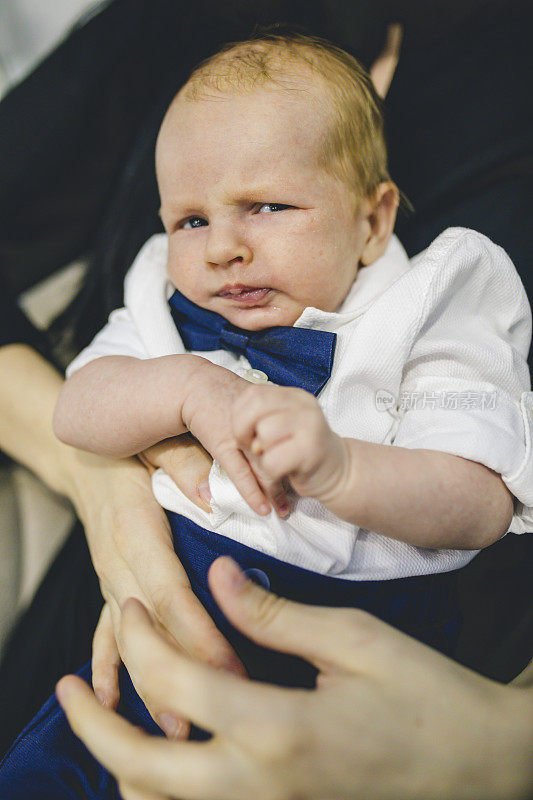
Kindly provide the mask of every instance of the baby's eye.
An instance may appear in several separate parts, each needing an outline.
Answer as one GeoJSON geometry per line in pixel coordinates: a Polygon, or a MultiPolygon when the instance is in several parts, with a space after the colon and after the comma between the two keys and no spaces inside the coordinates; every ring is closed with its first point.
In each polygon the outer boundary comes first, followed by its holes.
{"type": "Polygon", "coordinates": [[[257,213],[268,213],[281,211],[286,210],[293,207],[285,204],[275,203],[264,203],[259,205],[257,209],[257,213]]]}
{"type": "Polygon", "coordinates": [[[180,227],[184,229],[192,229],[202,227],[208,225],[207,221],[203,218],[195,216],[196,217],[191,217],[187,219],[182,223],[180,227]]]}

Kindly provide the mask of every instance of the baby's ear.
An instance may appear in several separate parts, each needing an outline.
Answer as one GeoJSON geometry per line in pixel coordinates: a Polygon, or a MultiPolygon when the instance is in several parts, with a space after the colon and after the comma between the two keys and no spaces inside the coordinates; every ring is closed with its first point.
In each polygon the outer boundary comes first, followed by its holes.
{"type": "Polygon", "coordinates": [[[361,264],[366,266],[377,260],[385,251],[393,231],[399,202],[399,191],[394,183],[387,181],[379,184],[373,196],[368,200],[369,206],[366,218],[369,228],[369,237],[360,258],[361,264]]]}

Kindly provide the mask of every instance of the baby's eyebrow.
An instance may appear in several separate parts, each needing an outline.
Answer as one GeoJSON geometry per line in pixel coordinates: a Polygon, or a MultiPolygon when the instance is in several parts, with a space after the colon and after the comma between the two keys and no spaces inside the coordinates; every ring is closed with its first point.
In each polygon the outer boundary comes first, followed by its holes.
{"type": "MultiPolygon", "coordinates": [[[[184,218],[193,215],[197,215],[201,213],[198,206],[193,204],[188,204],[184,202],[177,202],[175,203],[170,203],[165,207],[165,211],[169,218],[184,218]]],[[[159,210],[159,215],[162,220],[163,217],[163,210],[162,206],[159,210]]]]}

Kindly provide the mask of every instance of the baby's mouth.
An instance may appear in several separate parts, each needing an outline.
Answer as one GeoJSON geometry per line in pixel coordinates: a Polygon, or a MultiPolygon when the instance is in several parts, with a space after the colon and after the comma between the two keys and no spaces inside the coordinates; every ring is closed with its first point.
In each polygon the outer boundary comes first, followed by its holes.
{"type": "Polygon", "coordinates": [[[224,287],[218,292],[218,296],[242,303],[253,305],[262,301],[272,290],[268,287],[255,287],[238,284],[224,287]]]}

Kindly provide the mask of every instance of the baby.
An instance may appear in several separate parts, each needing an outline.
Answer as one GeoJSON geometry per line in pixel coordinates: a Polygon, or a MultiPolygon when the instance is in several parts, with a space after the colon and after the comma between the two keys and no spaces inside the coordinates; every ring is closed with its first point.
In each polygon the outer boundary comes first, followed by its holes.
{"type": "MultiPolygon", "coordinates": [[[[160,130],[155,154],[164,234],[147,242],[125,280],[125,308],[113,313],[107,326],[72,364],[55,413],[55,431],[62,440],[79,448],[123,458],[189,430],[215,459],[210,475],[211,510],[208,514],[185,497],[161,469],[153,478],[154,494],[169,514],[176,550],[200,599],[242,656],[243,646],[215,607],[207,586],[206,571],[218,554],[231,554],[251,575],[280,594],[313,603],[361,606],[445,652],[453,653],[459,611],[454,593],[456,570],[508,531],[532,529],[533,469],[527,450],[533,402],[526,362],[531,333],[530,308],[516,271],[502,250],[475,232],[451,228],[410,263],[393,233],[399,194],[387,171],[381,104],[368,77],[352,57],[326,42],[301,36],[267,37],[227,47],[198,68],[170,105],[160,130]]],[[[293,664],[277,673],[268,658],[243,654],[251,675],[298,683],[293,664]]]]}
{"type": "MultiPolygon", "coordinates": [[[[326,42],[301,36],[272,36],[230,46],[199,67],[168,108],[157,142],[156,164],[165,232],[146,243],[125,280],[125,307],[113,313],[107,326],[72,364],[56,410],[54,427],[59,437],[73,446],[121,457],[139,453],[155,443],[190,431],[215,459],[210,473],[211,513],[193,504],[161,470],[153,478],[154,493],[168,513],[177,553],[197,595],[244,662],[250,676],[290,685],[311,686],[317,673],[301,660],[262,649],[240,636],[217,609],[206,582],[210,563],[221,554],[231,554],[254,579],[291,599],[326,605],[362,607],[445,652],[453,653],[459,610],[454,587],[458,569],[508,531],[533,530],[533,402],[526,360],[531,334],[531,313],[519,276],[503,251],[481,235],[462,229],[447,230],[424,252],[410,262],[393,232],[399,194],[387,171],[381,106],[369,79],[354,59],[326,42]]],[[[59,707],[51,700],[19,741],[4,767],[16,796],[71,797],[75,785],[83,797],[115,798],[115,783],[74,738],[59,707]]],[[[120,684],[123,713],[148,730],[157,729],[124,673],[120,684]]]]}

